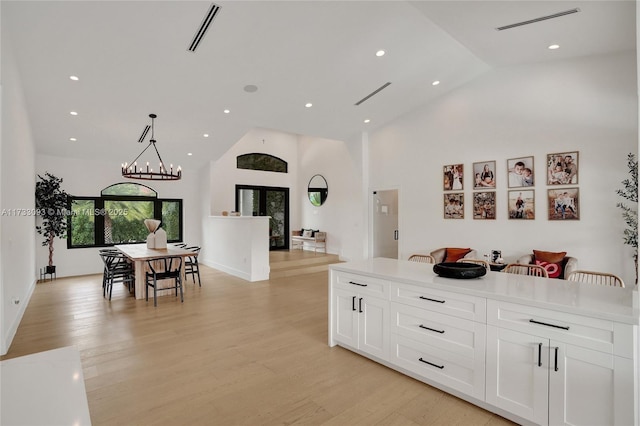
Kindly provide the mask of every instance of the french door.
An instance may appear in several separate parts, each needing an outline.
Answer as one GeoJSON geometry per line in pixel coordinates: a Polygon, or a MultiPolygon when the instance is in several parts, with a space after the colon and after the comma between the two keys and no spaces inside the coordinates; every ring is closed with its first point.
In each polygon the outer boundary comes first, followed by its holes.
{"type": "Polygon", "coordinates": [[[242,216],[270,216],[269,227],[269,244],[270,250],[283,249],[289,249],[289,188],[242,185],[236,185],[236,191],[235,210],[241,213],[242,216]]]}

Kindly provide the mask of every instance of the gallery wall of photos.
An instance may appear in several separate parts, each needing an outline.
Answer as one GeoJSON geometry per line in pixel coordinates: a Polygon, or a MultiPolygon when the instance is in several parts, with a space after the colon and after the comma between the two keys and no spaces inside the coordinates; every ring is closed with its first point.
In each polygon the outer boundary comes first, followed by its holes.
{"type": "Polygon", "coordinates": [[[578,182],[579,170],[578,151],[546,154],[545,169],[536,171],[534,167],[534,156],[506,159],[505,169],[501,169],[495,160],[474,162],[469,169],[462,164],[452,164],[443,166],[443,213],[445,219],[465,219],[465,181],[471,184],[468,201],[472,206],[472,219],[483,220],[494,220],[503,213],[497,209],[501,208],[510,220],[535,220],[536,186],[546,199],[548,220],[580,220],[580,203],[578,182]],[[502,207],[496,206],[496,191],[502,188],[497,188],[496,179],[500,173],[506,173],[507,190],[507,206],[502,207]],[[471,179],[465,177],[465,173],[471,174],[471,179]]]}

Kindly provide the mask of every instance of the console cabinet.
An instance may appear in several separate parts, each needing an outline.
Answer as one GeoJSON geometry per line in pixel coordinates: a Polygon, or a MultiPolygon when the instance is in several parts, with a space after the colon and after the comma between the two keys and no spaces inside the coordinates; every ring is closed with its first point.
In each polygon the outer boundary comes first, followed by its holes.
{"type": "Polygon", "coordinates": [[[436,381],[447,386],[478,398],[483,398],[485,391],[485,348],[484,299],[414,286],[391,283],[391,339],[390,362],[415,373],[418,377],[436,381]],[[478,322],[479,317],[483,322],[478,322]]]}
{"type": "Polygon", "coordinates": [[[332,314],[335,327],[333,335],[336,341],[342,344],[356,349],[383,360],[387,360],[389,349],[389,310],[388,289],[383,281],[364,277],[360,277],[347,274],[341,274],[336,278],[333,295],[331,300],[334,307],[332,314]]]}
{"type": "Polygon", "coordinates": [[[480,280],[449,280],[435,276],[429,265],[389,259],[371,259],[366,262],[331,265],[329,282],[329,346],[338,344],[489,410],[522,424],[559,425],[638,425],[638,406],[640,337],[638,333],[639,311],[630,305],[630,293],[615,293],[616,289],[581,287],[578,283],[490,272],[480,280]]]}
{"type": "Polygon", "coordinates": [[[487,402],[539,424],[566,425],[633,425],[634,371],[633,367],[632,330],[608,321],[490,300],[488,304],[487,351],[487,402]]]}

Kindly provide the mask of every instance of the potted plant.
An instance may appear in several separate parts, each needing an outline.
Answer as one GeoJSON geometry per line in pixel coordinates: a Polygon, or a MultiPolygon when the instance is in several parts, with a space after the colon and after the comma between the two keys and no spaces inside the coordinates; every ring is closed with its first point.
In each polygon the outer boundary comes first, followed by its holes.
{"type": "Polygon", "coordinates": [[[627,163],[631,179],[626,179],[622,181],[624,188],[616,191],[617,194],[630,201],[636,203],[635,208],[629,206],[622,202],[616,204],[620,208],[623,210],[622,216],[628,228],[624,230],[624,235],[623,239],[625,244],[630,245],[634,248],[634,259],[636,275],[635,284],[638,285],[638,213],[637,209],[638,195],[638,162],[634,153],[629,153],[627,159],[627,163]]]}
{"type": "Polygon", "coordinates": [[[45,274],[55,274],[55,266],[53,262],[54,241],[55,237],[66,238],[67,224],[67,217],[66,213],[67,209],[69,196],[61,187],[63,180],[47,172],[44,177],[38,175],[39,181],[36,182],[35,195],[36,207],[38,215],[42,217],[42,221],[41,225],[35,227],[38,233],[45,236],[45,239],[41,245],[49,247],[49,257],[48,264],[45,274]]]}

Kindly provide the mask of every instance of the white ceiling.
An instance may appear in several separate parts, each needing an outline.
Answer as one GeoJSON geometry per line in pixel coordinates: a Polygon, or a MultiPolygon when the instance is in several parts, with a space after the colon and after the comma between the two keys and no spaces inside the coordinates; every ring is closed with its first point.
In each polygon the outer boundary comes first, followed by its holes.
{"type": "Polygon", "coordinates": [[[376,128],[497,67],[635,49],[635,1],[370,1],[239,1],[215,2],[222,7],[195,54],[186,50],[211,3],[198,1],[1,1],[3,59],[12,51],[21,77],[37,152],[46,154],[82,158],[105,158],[117,164],[134,159],[145,145],[136,143],[152,112],[158,115],[155,128],[158,149],[167,163],[181,164],[185,172],[220,156],[254,126],[345,141],[376,128]],[[575,8],[582,10],[578,13],[504,31],[495,31],[497,27],[575,8]],[[391,85],[358,107],[355,103],[388,81],[391,85]],[[254,94],[242,90],[249,83],[259,87],[254,94]],[[546,49],[553,42],[562,46],[556,51],[546,49]],[[374,55],[380,48],[388,52],[382,58],[374,55]],[[80,81],[70,81],[69,75],[79,75],[80,81]]]}

